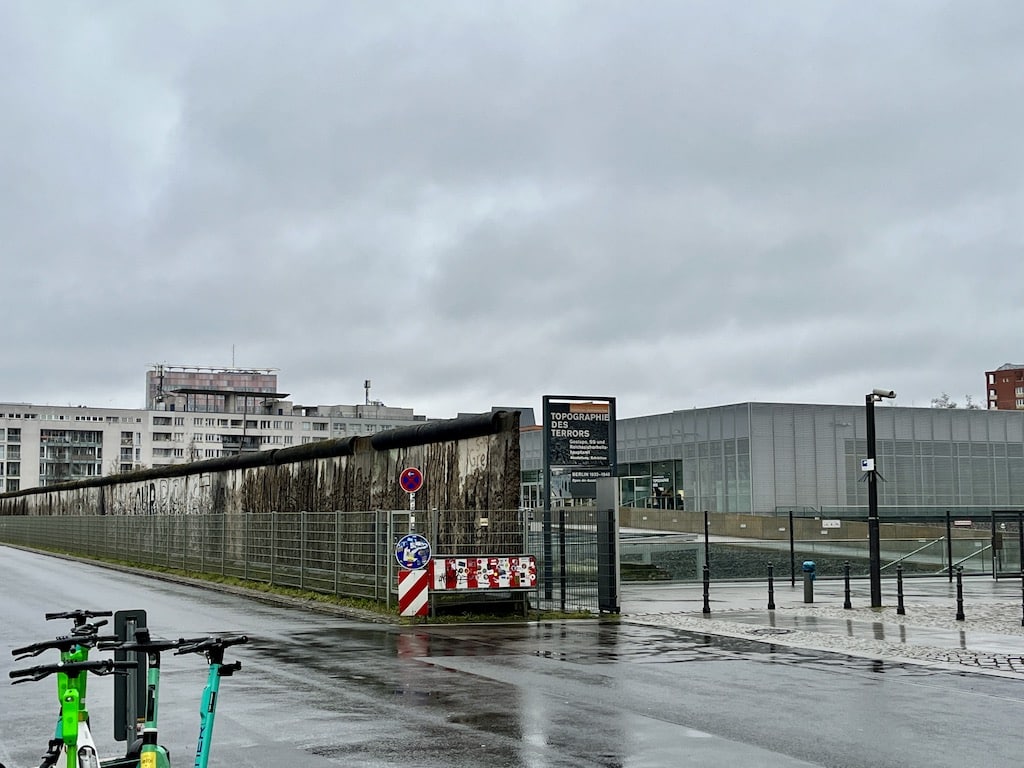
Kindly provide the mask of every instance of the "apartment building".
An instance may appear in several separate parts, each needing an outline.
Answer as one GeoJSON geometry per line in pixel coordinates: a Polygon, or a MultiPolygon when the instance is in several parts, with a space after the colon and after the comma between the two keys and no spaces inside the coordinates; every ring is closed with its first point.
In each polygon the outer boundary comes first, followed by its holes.
{"type": "Polygon", "coordinates": [[[1024,410],[1024,364],[1018,364],[1006,363],[995,370],[986,372],[986,397],[988,409],[1005,410],[1024,410]]]}
{"type": "Polygon", "coordinates": [[[141,469],[183,463],[251,451],[268,450],[328,439],[365,435],[427,421],[410,408],[389,407],[368,397],[365,404],[303,406],[284,399],[287,395],[277,392],[276,374],[269,369],[255,370],[175,367],[172,372],[159,365],[147,374],[147,409],[125,409],[39,405],[23,403],[0,403],[0,493],[141,469]]]}

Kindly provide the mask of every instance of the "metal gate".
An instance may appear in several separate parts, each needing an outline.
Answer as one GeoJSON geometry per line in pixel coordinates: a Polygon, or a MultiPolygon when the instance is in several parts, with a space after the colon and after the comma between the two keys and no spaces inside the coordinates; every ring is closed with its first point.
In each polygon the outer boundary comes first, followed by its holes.
{"type": "Polygon", "coordinates": [[[1022,552],[1024,552],[1024,511],[1020,510],[992,511],[992,538],[991,543],[993,554],[992,561],[993,577],[997,579],[1003,577],[1021,577],[1024,566],[1022,562],[1022,552]]]}

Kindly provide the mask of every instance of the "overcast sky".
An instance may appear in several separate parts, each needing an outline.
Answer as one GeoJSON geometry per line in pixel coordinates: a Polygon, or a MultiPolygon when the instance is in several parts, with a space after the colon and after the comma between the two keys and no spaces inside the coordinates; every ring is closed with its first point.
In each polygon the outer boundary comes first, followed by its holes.
{"type": "Polygon", "coordinates": [[[453,2],[41,2],[0,3],[0,242],[6,347],[0,380],[0,401],[142,408],[145,372],[153,363],[277,368],[281,390],[307,405],[363,402],[365,378],[373,381],[371,397],[436,418],[508,405],[540,407],[543,394],[615,395],[620,417],[753,400],[857,404],[875,386],[897,390],[897,404],[925,407],[941,392],[985,402],[984,372],[1024,357],[1024,2],[626,1],[453,2]]]}

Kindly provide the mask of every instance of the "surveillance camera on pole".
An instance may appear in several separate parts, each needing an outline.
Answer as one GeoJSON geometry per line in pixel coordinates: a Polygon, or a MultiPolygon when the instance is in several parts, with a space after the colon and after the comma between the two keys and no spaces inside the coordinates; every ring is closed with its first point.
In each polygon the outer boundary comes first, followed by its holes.
{"type": "Polygon", "coordinates": [[[876,401],[884,398],[887,399],[894,399],[896,395],[895,391],[890,390],[878,389],[874,389],[872,392],[872,396],[876,401]]]}

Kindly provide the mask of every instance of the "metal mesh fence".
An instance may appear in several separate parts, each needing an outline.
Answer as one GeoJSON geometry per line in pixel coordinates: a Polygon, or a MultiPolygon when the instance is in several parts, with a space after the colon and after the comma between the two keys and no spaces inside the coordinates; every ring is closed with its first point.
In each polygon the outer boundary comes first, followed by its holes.
{"type": "Polygon", "coordinates": [[[541,521],[521,512],[480,513],[475,525],[459,531],[447,531],[444,511],[422,512],[414,519],[408,511],[377,510],[350,512],[284,512],[236,515],[62,516],[0,516],[0,542],[189,573],[217,575],[351,598],[362,598],[394,604],[397,586],[397,565],[394,554],[397,541],[408,532],[420,531],[432,542],[434,556],[535,555],[540,585],[528,598],[540,609],[597,610],[597,549],[594,539],[596,528],[593,511],[557,510],[547,536],[541,521]]]}
{"type": "MultiPolygon", "coordinates": [[[[819,577],[841,577],[848,562],[853,578],[868,576],[870,556],[867,527],[863,515],[858,519],[829,518],[820,514],[761,516],[739,514],[646,510],[624,515],[620,537],[623,580],[701,580],[703,564],[708,563],[712,580],[765,579],[768,562],[773,564],[776,576],[801,573],[803,561],[814,560],[819,577]]],[[[950,574],[952,568],[962,568],[965,575],[1004,573],[1020,575],[1022,543],[1021,524],[1024,513],[1015,511],[946,519],[911,516],[879,524],[881,575],[895,577],[898,566],[907,576],[950,574]]]]}

